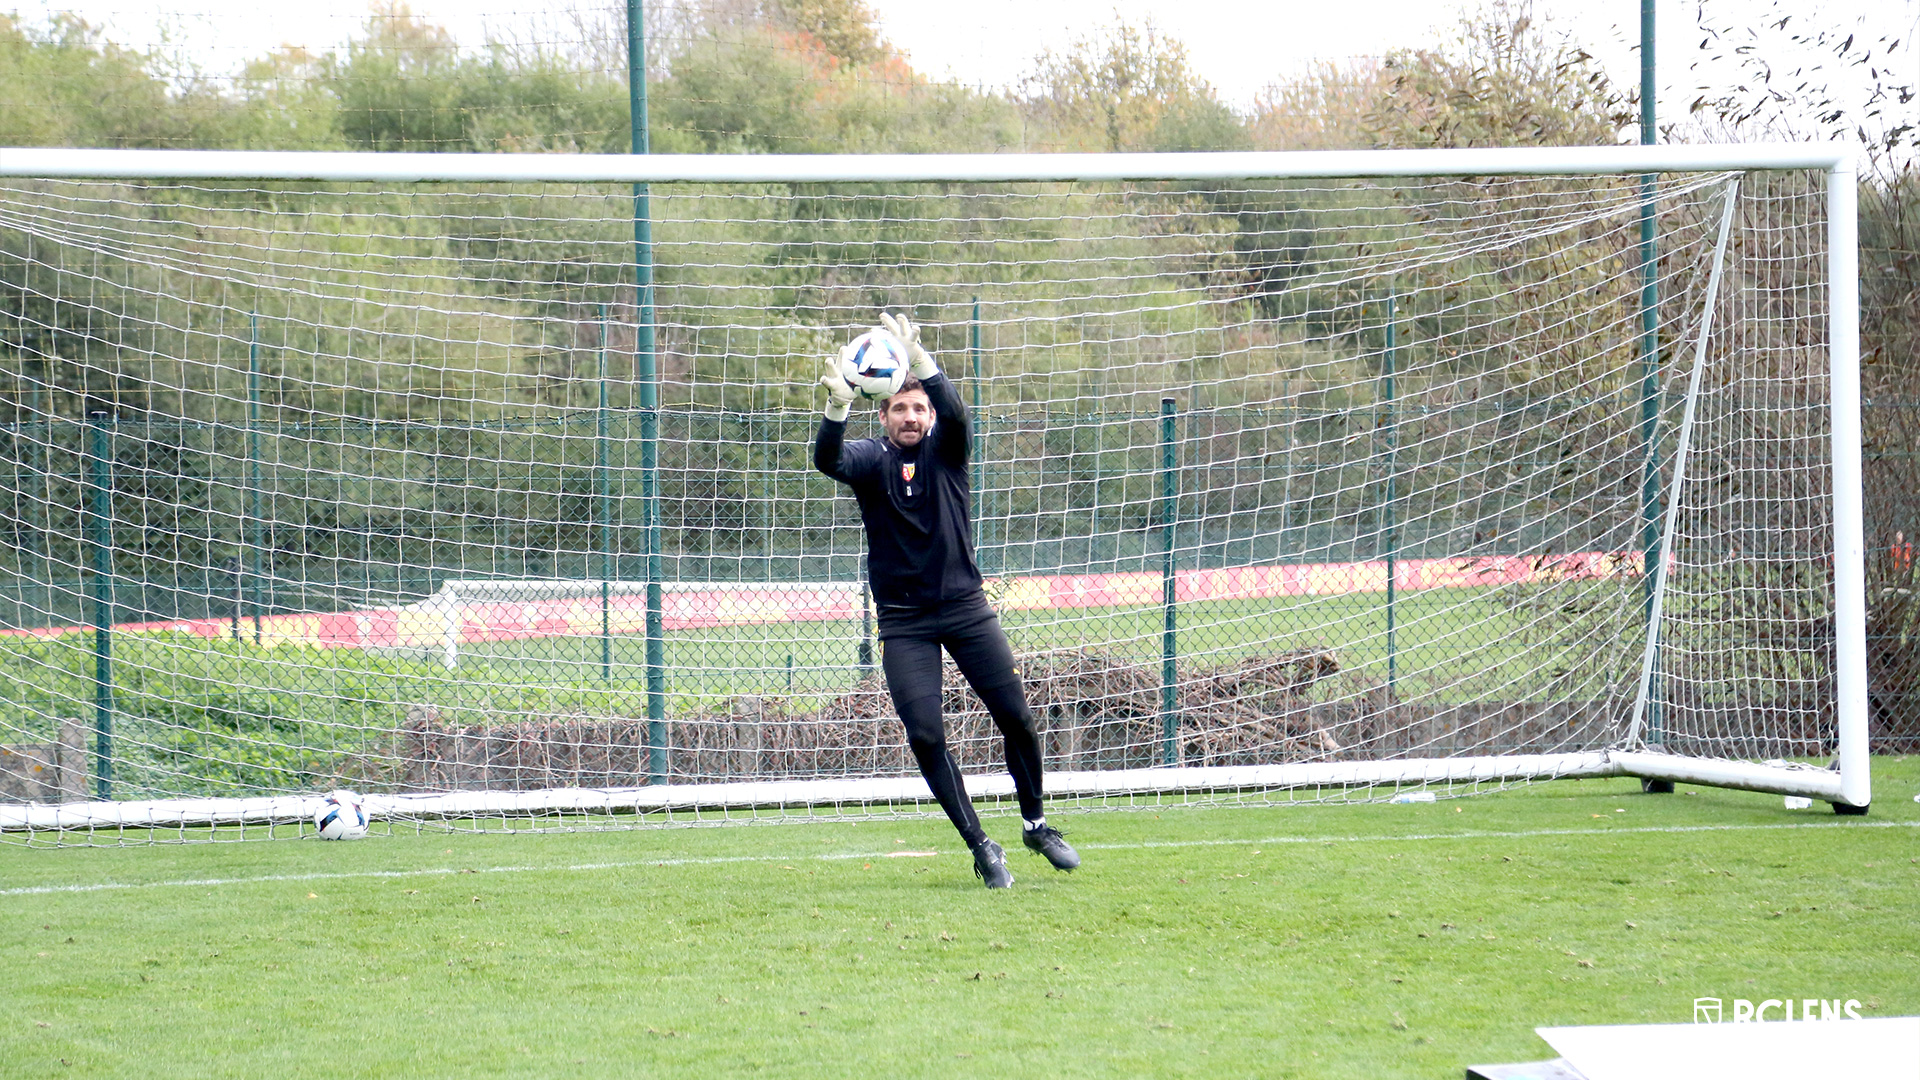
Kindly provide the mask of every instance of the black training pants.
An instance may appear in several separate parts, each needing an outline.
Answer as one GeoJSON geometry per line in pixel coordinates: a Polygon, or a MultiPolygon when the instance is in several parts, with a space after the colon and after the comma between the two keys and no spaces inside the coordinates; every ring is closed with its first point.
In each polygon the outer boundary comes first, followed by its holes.
{"type": "Polygon", "coordinates": [[[882,649],[882,666],[895,708],[905,726],[909,745],[925,780],[965,842],[972,846],[985,836],[965,790],[963,778],[947,747],[941,704],[941,649],[945,649],[986,707],[1004,737],[1006,760],[1024,819],[1032,820],[1042,816],[1042,767],[1036,730],[1008,641],[984,595],[979,593],[931,608],[880,607],[878,633],[882,649]]]}

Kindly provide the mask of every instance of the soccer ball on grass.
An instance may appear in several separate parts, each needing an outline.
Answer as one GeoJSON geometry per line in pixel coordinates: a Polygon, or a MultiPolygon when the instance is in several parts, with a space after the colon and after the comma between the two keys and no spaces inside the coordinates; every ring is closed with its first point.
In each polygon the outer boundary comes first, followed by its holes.
{"type": "Polygon", "coordinates": [[[360,797],[350,790],[341,789],[328,794],[315,811],[313,820],[319,838],[323,840],[348,840],[362,838],[368,833],[369,818],[360,797]]]}
{"type": "Polygon", "coordinates": [[[875,329],[862,334],[854,340],[842,354],[842,375],[859,395],[870,400],[884,399],[898,392],[906,380],[910,363],[907,346],[896,336],[885,329],[875,329]]]}

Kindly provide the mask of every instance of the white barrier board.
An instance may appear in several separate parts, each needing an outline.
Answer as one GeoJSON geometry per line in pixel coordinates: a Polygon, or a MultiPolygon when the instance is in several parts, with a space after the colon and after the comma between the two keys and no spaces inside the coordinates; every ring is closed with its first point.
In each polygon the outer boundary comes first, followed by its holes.
{"type": "Polygon", "coordinates": [[[1847,1080],[1914,1080],[1920,1076],[1920,1016],[1826,1021],[1673,1024],[1540,1028],[1536,1032],[1588,1080],[1814,1080],[1843,1077],[1847,1080]]]}

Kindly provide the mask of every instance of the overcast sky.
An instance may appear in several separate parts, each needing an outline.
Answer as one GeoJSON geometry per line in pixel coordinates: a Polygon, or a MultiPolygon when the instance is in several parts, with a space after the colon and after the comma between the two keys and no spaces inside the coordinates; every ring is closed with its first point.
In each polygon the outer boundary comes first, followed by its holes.
{"type": "MultiPolygon", "coordinates": [[[[919,68],[934,72],[946,69],[963,79],[1001,85],[1017,78],[1038,48],[1066,43],[1118,15],[1135,24],[1148,21],[1187,44],[1195,63],[1226,99],[1244,108],[1264,85],[1319,61],[1381,55],[1398,46],[1426,44],[1460,24],[1460,0],[1062,0],[970,0],[962,5],[921,0],[868,0],[881,14],[893,39],[911,52],[919,68]]],[[[1602,60],[1616,82],[1638,85],[1639,0],[1537,0],[1532,7],[1545,25],[1565,31],[1602,60]]],[[[1783,9],[1806,11],[1805,18],[1873,37],[1893,33],[1905,39],[1920,19],[1920,0],[1798,0],[1783,9]]],[[[1691,91],[1688,66],[1697,54],[1699,1],[1660,0],[1655,54],[1664,98],[1691,91]]],[[[1775,6],[1772,0],[1710,0],[1709,17],[1729,22],[1754,21],[1775,6]]]]}
{"type": "MultiPolygon", "coordinates": [[[[1147,23],[1186,43],[1196,67],[1232,105],[1245,109],[1263,87],[1320,61],[1340,61],[1428,43],[1460,22],[1461,0],[902,0],[868,0],[892,41],[924,72],[987,87],[1015,85],[1043,49],[1062,49],[1120,18],[1136,25],[1147,23]]],[[[68,9],[112,28],[117,39],[139,45],[155,40],[156,27],[197,55],[209,73],[231,73],[243,61],[286,43],[320,51],[340,45],[362,25],[368,9],[360,0],[319,0],[297,5],[245,0],[0,0],[0,5],[37,21],[50,10],[68,9]]],[[[1701,84],[1733,78],[1731,71],[1693,71],[1701,35],[1695,27],[1704,1],[1708,18],[1730,25],[1753,24],[1775,9],[1793,13],[1805,23],[1858,34],[1863,42],[1887,36],[1908,40],[1920,30],[1919,0],[1661,0],[1656,56],[1660,70],[1659,114],[1666,120],[1682,115],[1701,84]]],[[[1534,10],[1546,25],[1569,33],[1603,62],[1616,82],[1630,86],[1638,83],[1639,0],[1534,0],[1534,10]]],[[[490,26],[511,28],[535,19],[552,19],[557,6],[530,0],[411,0],[413,11],[452,30],[463,45],[479,44],[490,26]]],[[[1920,86],[1920,50],[1907,44],[1895,58],[1905,82],[1920,86]]]]}

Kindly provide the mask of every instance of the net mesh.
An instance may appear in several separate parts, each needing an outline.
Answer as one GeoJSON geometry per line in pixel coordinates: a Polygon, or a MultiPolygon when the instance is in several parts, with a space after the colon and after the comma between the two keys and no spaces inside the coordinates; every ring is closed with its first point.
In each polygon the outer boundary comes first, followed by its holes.
{"type": "MultiPolygon", "coordinates": [[[[1485,758],[1508,765],[1434,776],[1449,791],[1562,772],[1628,738],[1680,415],[1729,175],[1635,177],[965,185],[654,185],[654,350],[637,329],[633,195],[625,186],[26,182],[0,186],[0,333],[4,333],[0,654],[12,689],[0,706],[0,793],[19,836],[64,842],[300,832],[300,800],[341,785],[369,793],[386,821],[536,828],[821,813],[911,812],[924,794],[878,673],[853,499],[811,468],[819,362],[886,308],[911,314],[973,413],[971,473],[978,559],[1021,664],[1058,794],[1090,804],[1384,798],[1419,776],[1379,765],[1485,758]],[[1657,225],[1654,325],[1643,326],[1642,206],[1657,225]],[[236,827],[208,833],[181,800],[242,800],[236,827]],[[124,805],[113,826],[78,812],[106,798],[124,805]],[[1284,784],[1231,769],[1300,765],[1284,784]]],[[[1709,342],[1644,741],[1675,752],[1734,759],[1812,758],[1833,742],[1823,192],[1817,176],[1768,172],[1744,177],[1709,342]]],[[[1001,751],[978,701],[950,672],[946,700],[953,752],[990,795],[1001,751]]],[[[871,411],[856,410],[850,438],[879,433],[871,411]]]]}
{"type": "Polygon", "coordinates": [[[1741,248],[1728,273],[1703,365],[1687,468],[1675,502],[1675,534],[1660,624],[1661,646],[1649,695],[1648,741],[1682,754],[1752,760],[1823,758],[1832,750],[1836,712],[1832,671],[1835,638],[1829,394],[1826,339],[1813,333],[1782,333],[1781,314],[1792,312],[1806,331],[1825,324],[1824,245],[1808,244],[1819,207],[1804,177],[1751,177],[1734,226],[1741,248]],[[1760,221],[1774,228],[1756,234],[1760,221]]]}

